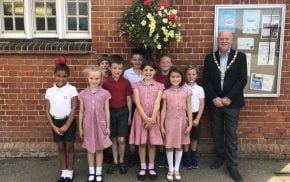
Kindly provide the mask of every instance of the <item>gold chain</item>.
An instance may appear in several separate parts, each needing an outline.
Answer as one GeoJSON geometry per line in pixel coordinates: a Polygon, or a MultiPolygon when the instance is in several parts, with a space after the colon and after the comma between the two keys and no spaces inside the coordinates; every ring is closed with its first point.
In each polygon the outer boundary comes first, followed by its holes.
{"type": "MultiPolygon", "coordinates": [[[[235,61],[238,53],[238,51],[236,51],[233,58],[230,62],[226,68],[223,72],[224,73],[228,70],[235,61]]],[[[220,66],[216,58],[215,53],[213,53],[213,55],[214,61],[218,68],[221,73],[222,73],[221,67],[220,66]]]]}

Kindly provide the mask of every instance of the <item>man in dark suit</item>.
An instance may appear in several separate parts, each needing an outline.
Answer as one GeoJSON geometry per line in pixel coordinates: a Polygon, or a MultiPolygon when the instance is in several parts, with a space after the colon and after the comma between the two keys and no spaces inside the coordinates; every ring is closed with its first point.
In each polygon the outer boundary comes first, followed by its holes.
{"type": "Polygon", "coordinates": [[[244,106],[244,102],[243,89],[247,82],[247,68],[246,57],[244,53],[231,49],[231,46],[233,42],[233,36],[231,32],[227,30],[224,30],[219,33],[218,40],[218,50],[214,53],[206,56],[204,64],[203,76],[204,88],[206,96],[207,105],[210,110],[212,121],[212,130],[216,156],[210,165],[212,169],[221,167],[226,160],[227,162],[227,168],[231,177],[238,182],[242,181],[242,178],[237,168],[237,130],[240,108],[244,106]]]}

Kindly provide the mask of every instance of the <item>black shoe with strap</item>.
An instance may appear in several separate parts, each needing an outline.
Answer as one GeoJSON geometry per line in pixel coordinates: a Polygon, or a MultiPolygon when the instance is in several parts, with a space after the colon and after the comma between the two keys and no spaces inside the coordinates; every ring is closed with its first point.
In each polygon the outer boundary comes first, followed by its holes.
{"type": "Polygon", "coordinates": [[[236,182],[242,182],[243,180],[243,179],[238,170],[236,166],[227,166],[227,169],[232,179],[236,182]]]}
{"type": "Polygon", "coordinates": [[[61,176],[59,177],[57,182],[64,182],[65,178],[61,176]]]}
{"type": "Polygon", "coordinates": [[[87,182],[95,182],[95,174],[88,174],[88,178],[87,182]],[[90,177],[93,177],[91,181],[90,178],[90,177]]]}
{"type": "Polygon", "coordinates": [[[146,171],[147,173],[146,169],[141,169],[140,167],[139,172],[137,176],[138,180],[143,181],[146,179],[146,171]],[[140,172],[143,171],[145,172],[144,175],[141,175],[140,172]]]}
{"type": "Polygon", "coordinates": [[[116,171],[118,169],[118,165],[116,163],[112,163],[108,168],[106,172],[108,173],[106,174],[113,174],[115,170],[116,171]]]}
{"type": "Polygon", "coordinates": [[[127,165],[123,162],[124,163],[119,163],[119,170],[121,174],[127,174],[128,170],[128,169],[127,165]]]}

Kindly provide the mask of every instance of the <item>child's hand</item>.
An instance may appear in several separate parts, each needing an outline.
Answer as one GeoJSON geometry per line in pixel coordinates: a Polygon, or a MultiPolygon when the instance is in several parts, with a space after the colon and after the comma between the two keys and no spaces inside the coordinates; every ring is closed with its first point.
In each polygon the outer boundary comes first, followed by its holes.
{"type": "Polygon", "coordinates": [[[163,126],[161,129],[162,138],[163,137],[167,136],[166,135],[166,132],[163,126]]]}
{"type": "Polygon", "coordinates": [[[60,128],[59,128],[55,126],[52,127],[52,128],[55,133],[59,135],[63,135],[60,128]]]}
{"type": "Polygon", "coordinates": [[[146,123],[145,121],[144,125],[145,129],[148,129],[152,127],[152,124],[150,123],[146,123]]]}
{"type": "Polygon", "coordinates": [[[79,131],[80,138],[83,139],[84,137],[84,133],[82,128],[80,128],[79,131]]]}
{"type": "Polygon", "coordinates": [[[189,135],[192,128],[192,126],[188,126],[185,131],[185,134],[188,135],[189,135]]]}
{"type": "Polygon", "coordinates": [[[106,129],[105,133],[110,136],[110,128],[106,128],[106,129]]]}
{"type": "Polygon", "coordinates": [[[64,125],[60,128],[60,132],[63,133],[64,133],[68,130],[69,126],[68,127],[66,123],[65,125],[64,125]]]}
{"type": "Polygon", "coordinates": [[[131,117],[129,115],[128,120],[128,125],[131,125],[131,117]]]}
{"type": "Polygon", "coordinates": [[[195,119],[194,121],[193,119],[192,125],[196,127],[199,125],[199,120],[195,119]]]}

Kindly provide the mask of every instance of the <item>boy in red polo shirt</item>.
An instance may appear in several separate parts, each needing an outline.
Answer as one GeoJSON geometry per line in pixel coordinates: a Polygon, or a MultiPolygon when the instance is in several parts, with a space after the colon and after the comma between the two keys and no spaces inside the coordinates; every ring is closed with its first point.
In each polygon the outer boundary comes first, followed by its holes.
{"type": "Polygon", "coordinates": [[[123,58],[118,55],[113,55],[109,57],[109,61],[111,74],[106,80],[103,85],[103,88],[109,91],[112,97],[109,101],[110,109],[110,126],[111,132],[110,136],[113,144],[112,143],[113,163],[109,167],[107,171],[108,174],[113,174],[115,170],[119,168],[120,174],[126,174],[128,170],[128,166],[124,163],[125,145],[125,139],[129,132],[128,131],[129,127],[128,127],[131,123],[131,117],[132,99],[131,101],[132,89],[130,83],[128,80],[122,77],[123,69],[124,69],[123,62],[123,58]]]}
{"type": "Polygon", "coordinates": [[[159,66],[160,72],[156,74],[154,79],[158,82],[161,83],[163,83],[165,87],[165,89],[169,88],[168,75],[169,72],[172,65],[172,61],[170,56],[165,54],[161,56],[159,60],[159,66]]]}

